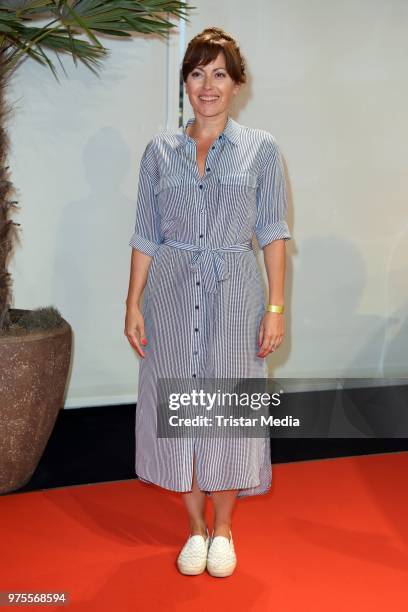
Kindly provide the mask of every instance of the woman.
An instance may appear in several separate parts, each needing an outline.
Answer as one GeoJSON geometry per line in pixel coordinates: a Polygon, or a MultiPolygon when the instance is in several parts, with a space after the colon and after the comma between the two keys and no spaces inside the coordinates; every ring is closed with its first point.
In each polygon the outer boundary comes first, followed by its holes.
{"type": "Polygon", "coordinates": [[[132,255],[125,327],[125,335],[141,357],[136,415],[136,473],[141,480],[181,493],[189,518],[190,534],[177,559],[179,572],[191,575],[203,572],[205,568],[214,576],[228,576],[235,570],[236,558],[231,530],[231,517],[237,498],[267,493],[271,485],[270,439],[220,439],[200,437],[168,438],[157,436],[156,387],[158,378],[261,378],[267,378],[265,357],[279,347],[285,334],[284,313],[285,241],[291,238],[286,221],[287,203],[281,157],[275,138],[267,131],[242,126],[229,115],[230,104],[245,81],[245,65],[237,43],[220,28],[207,28],[189,42],[182,65],[185,88],[195,115],[182,129],[162,131],[148,142],[141,159],[135,229],[130,241],[132,255]],[[269,286],[269,304],[265,309],[262,279],[252,247],[253,233],[263,251],[269,286]],[[206,494],[211,496],[214,506],[214,527],[210,538],[205,519],[206,494]],[[143,290],[143,306],[138,305],[143,290]]]}

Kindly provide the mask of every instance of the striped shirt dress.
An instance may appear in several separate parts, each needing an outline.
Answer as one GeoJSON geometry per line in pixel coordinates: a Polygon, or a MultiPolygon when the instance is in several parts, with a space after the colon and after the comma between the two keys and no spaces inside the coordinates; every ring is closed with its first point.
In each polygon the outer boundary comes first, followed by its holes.
{"type": "Polygon", "coordinates": [[[139,479],[173,491],[186,492],[192,489],[193,457],[198,485],[206,493],[228,489],[238,489],[238,497],[264,494],[271,488],[272,474],[269,435],[262,438],[238,438],[203,437],[165,438],[157,436],[156,388],[158,378],[268,378],[265,358],[257,357],[259,325],[265,311],[265,289],[252,243],[254,234],[260,249],[274,240],[291,238],[286,221],[287,199],[281,155],[275,137],[265,130],[243,126],[229,115],[223,131],[208,149],[204,176],[200,176],[196,156],[196,143],[185,131],[196,119],[190,118],[184,127],[161,131],[148,142],[141,159],[136,207],[136,223],[128,245],[152,257],[144,290],[142,310],[148,344],[144,347],[145,357],[140,359],[135,435],[136,444],[135,471],[139,479]]]}

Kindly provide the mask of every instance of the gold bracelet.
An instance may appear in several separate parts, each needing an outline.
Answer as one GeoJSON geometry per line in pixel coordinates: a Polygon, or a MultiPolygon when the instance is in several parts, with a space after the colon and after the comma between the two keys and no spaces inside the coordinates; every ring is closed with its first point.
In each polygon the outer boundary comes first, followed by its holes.
{"type": "Polygon", "coordinates": [[[270,312],[273,312],[283,314],[284,312],[284,305],[279,305],[269,304],[266,306],[266,310],[270,312]]]}

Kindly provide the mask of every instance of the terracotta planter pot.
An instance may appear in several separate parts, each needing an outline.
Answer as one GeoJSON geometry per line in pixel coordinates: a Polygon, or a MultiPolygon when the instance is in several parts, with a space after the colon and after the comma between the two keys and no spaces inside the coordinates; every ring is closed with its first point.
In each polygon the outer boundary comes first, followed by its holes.
{"type": "MultiPolygon", "coordinates": [[[[63,402],[71,355],[72,329],[64,319],[63,326],[51,329],[18,333],[17,335],[0,335],[0,494],[15,490],[23,486],[29,481],[39,462],[54,427],[59,410],[63,407],[63,402]]],[[[13,320],[18,313],[28,312],[23,310],[13,309],[9,311],[13,320]]]]}

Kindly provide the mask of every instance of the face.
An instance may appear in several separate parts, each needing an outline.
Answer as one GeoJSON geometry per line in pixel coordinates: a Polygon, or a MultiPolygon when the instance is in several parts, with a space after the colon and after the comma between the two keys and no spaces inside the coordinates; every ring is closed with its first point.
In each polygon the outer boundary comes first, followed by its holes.
{"type": "Polygon", "coordinates": [[[220,52],[217,58],[212,62],[204,66],[198,66],[190,72],[185,83],[185,89],[192,107],[196,116],[210,117],[223,113],[228,110],[231,100],[238,92],[240,88],[240,83],[235,83],[229,75],[226,69],[225,58],[224,54],[220,52]]]}

